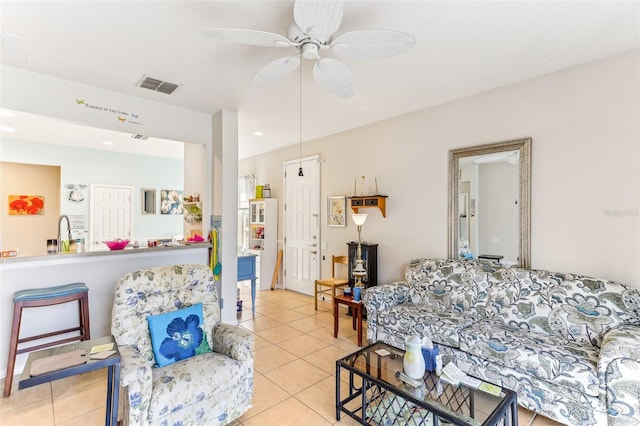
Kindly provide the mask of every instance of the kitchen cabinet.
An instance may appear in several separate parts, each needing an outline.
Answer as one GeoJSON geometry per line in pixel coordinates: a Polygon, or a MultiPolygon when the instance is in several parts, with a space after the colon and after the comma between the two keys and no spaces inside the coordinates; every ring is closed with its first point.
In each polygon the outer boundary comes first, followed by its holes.
{"type": "Polygon", "coordinates": [[[265,290],[270,289],[270,278],[273,273],[277,259],[278,211],[278,199],[268,198],[250,200],[249,207],[249,248],[251,252],[258,255],[257,264],[259,275],[259,286],[260,290],[265,290]]]}

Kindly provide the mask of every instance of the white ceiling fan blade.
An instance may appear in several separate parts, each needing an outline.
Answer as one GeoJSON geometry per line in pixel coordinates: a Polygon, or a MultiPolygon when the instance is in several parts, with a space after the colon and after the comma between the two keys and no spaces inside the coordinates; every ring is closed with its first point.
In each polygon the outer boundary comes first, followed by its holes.
{"type": "Polygon", "coordinates": [[[295,46],[292,42],[285,37],[274,33],[262,31],[242,29],[234,29],[214,28],[212,29],[207,29],[202,31],[203,34],[224,41],[243,44],[268,47],[286,47],[295,46]]]}
{"type": "Polygon", "coordinates": [[[397,55],[411,50],[415,45],[416,41],[414,36],[406,33],[390,30],[355,30],[343,34],[335,38],[331,44],[331,48],[334,53],[340,57],[358,59],[375,59],[397,55]]]}
{"type": "Polygon", "coordinates": [[[297,69],[300,64],[300,55],[289,57],[279,58],[269,63],[257,72],[253,79],[253,87],[263,87],[283,77],[297,69]]]}
{"type": "Polygon", "coordinates": [[[354,96],[354,87],[350,70],[345,64],[335,59],[329,58],[325,58],[315,62],[313,69],[313,75],[316,80],[321,86],[341,99],[346,99],[354,96]]]}
{"type": "Polygon", "coordinates": [[[294,19],[299,28],[305,33],[321,40],[327,40],[337,31],[341,23],[344,9],[342,0],[296,0],[294,4],[294,19]]]}

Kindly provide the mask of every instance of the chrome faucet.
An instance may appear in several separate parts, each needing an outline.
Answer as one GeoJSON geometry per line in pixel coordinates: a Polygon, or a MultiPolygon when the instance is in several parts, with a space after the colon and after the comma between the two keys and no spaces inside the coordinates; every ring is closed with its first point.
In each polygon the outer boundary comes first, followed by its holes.
{"type": "Polygon", "coordinates": [[[61,233],[61,226],[63,219],[66,219],[68,230],[68,237],[69,245],[71,242],[71,228],[69,219],[67,215],[60,215],[59,218],[58,225],[57,244],[58,248],[58,252],[61,253],[63,252],[61,233]]]}

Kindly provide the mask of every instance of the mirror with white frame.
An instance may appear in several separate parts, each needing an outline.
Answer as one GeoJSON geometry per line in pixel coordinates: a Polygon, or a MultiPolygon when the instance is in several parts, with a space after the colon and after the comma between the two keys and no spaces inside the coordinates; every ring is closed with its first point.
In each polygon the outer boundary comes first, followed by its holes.
{"type": "Polygon", "coordinates": [[[449,151],[448,253],[448,258],[484,258],[498,260],[504,264],[530,267],[530,196],[531,174],[531,138],[514,140],[449,151]]]}

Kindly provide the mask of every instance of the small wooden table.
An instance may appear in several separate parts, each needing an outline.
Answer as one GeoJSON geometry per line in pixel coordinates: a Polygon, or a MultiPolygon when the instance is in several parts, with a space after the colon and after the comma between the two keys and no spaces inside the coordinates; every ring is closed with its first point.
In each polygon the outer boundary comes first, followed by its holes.
{"type": "Polygon", "coordinates": [[[339,322],[338,309],[339,304],[343,304],[352,308],[353,329],[357,331],[357,338],[358,346],[362,347],[362,328],[363,306],[362,301],[354,301],[352,296],[336,295],[333,299],[334,327],[334,338],[337,338],[338,334],[338,326],[339,322]]]}
{"type": "Polygon", "coordinates": [[[19,382],[19,389],[22,389],[64,378],[104,368],[108,368],[108,372],[105,425],[110,426],[116,426],[117,422],[120,378],[120,354],[113,335],[101,338],[89,340],[32,352],[28,356],[27,362],[19,382]],[[113,349],[116,353],[108,358],[100,360],[89,359],[83,364],[47,373],[37,376],[31,376],[31,366],[34,361],[51,356],[73,351],[79,349],[86,350],[88,359],[90,350],[93,346],[108,344],[113,343],[113,349]]]}

